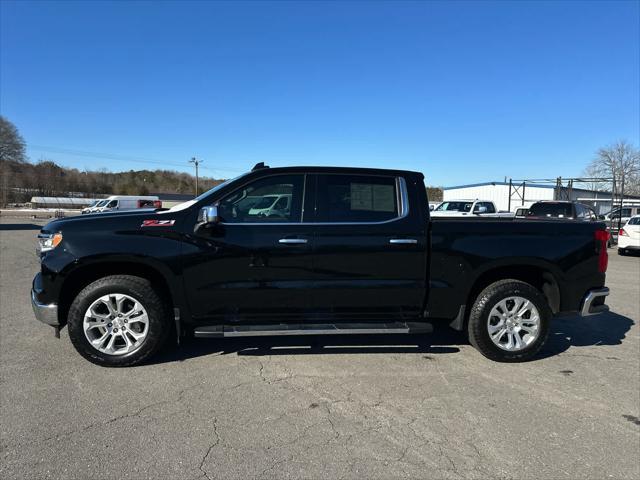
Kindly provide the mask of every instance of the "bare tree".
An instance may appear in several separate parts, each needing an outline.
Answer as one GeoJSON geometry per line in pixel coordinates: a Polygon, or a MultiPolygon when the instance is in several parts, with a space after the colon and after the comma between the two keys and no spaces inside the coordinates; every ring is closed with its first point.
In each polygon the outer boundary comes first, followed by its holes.
{"type": "Polygon", "coordinates": [[[8,161],[23,162],[26,160],[25,149],[25,143],[14,124],[9,121],[4,117],[0,115],[0,161],[8,161]]]}
{"type": "Polygon", "coordinates": [[[5,206],[10,200],[11,187],[15,179],[12,170],[8,164],[9,162],[20,163],[26,161],[25,148],[25,142],[14,125],[4,117],[0,115],[0,206],[5,206]]]}
{"type": "Polygon", "coordinates": [[[616,192],[620,192],[621,187],[624,181],[624,192],[630,194],[640,194],[640,151],[631,144],[625,140],[620,141],[598,150],[595,157],[585,170],[586,175],[596,177],[608,177],[614,179],[616,192]]]}

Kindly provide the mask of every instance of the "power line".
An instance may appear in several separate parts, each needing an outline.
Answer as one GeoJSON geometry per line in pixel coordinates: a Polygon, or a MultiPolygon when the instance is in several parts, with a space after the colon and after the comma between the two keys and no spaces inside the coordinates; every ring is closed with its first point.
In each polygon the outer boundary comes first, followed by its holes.
{"type": "MultiPolygon", "coordinates": [[[[74,149],[40,145],[36,144],[25,144],[30,148],[34,150],[52,153],[57,153],[70,155],[105,159],[139,163],[184,167],[184,164],[164,160],[145,157],[139,157],[107,153],[86,151],[74,149]]],[[[214,168],[201,167],[206,170],[211,171],[221,170],[224,171],[243,172],[244,170],[236,168],[224,166],[217,166],[214,168]]]]}

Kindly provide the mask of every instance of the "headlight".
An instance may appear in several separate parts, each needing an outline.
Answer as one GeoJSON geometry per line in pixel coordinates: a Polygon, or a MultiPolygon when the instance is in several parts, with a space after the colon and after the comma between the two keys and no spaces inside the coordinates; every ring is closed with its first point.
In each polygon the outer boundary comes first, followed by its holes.
{"type": "Polygon", "coordinates": [[[63,238],[61,233],[47,234],[42,233],[38,235],[38,247],[39,253],[43,253],[52,250],[58,246],[61,242],[63,238]]]}

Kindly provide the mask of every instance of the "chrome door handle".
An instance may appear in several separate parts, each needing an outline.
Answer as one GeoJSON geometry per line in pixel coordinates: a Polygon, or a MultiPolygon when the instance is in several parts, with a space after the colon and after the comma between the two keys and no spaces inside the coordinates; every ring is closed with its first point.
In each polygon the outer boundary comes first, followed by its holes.
{"type": "Polygon", "coordinates": [[[415,239],[390,239],[389,242],[391,244],[416,244],[419,242],[415,239]]]}
{"type": "Polygon", "coordinates": [[[299,238],[284,238],[279,240],[280,245],[281,244],[291,244],[289,245],[298,244],[305,244],[307,243],[307,239],[299,238]]]}

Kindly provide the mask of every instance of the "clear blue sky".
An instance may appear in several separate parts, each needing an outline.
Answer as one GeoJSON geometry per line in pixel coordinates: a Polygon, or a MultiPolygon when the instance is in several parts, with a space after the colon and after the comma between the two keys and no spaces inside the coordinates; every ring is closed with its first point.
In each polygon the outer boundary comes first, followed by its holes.
{"type": "Polygon", "coordinates": [[[168,163],[167,168],[191,171],[187,161],[193,154],[204,159],[204,174],[228,178],[262,160],[273,166],[304,164],[394,167],[423,171],[429,184],[449,185],[504,178],[579,176],[597,148],[621,138],[640,144],[640,10],[638,2],[308,2],[258,3],[182,2],[32,2],[0,1],[0,112],[17,125],[29,145],[30,159],[48,158],[76,168],[121,170],[164,167],[127,160],[144,158],[168,163]],[[113,155],[124,160],[72,154],[68,150],[113,155]]]}

